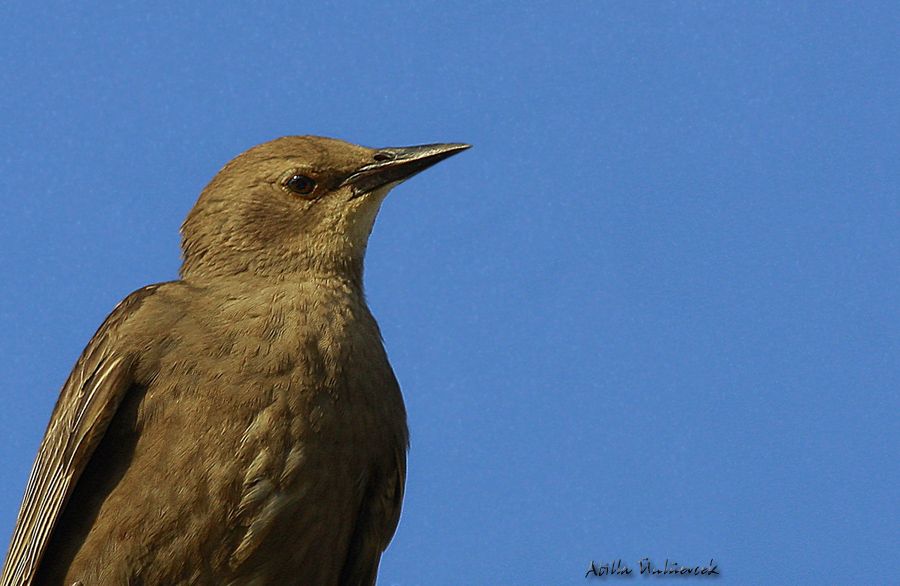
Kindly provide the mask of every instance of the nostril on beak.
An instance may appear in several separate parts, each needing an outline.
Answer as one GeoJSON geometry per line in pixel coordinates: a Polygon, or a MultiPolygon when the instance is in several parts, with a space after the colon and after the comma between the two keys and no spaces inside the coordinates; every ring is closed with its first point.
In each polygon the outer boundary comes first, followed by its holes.
{"type": "Polygon", "coordinates": [[[383,151],[375,154],[373,157],[376,162],[380,162],[391,161],[396,158],[395,154],[387,151],[383,151]]]}

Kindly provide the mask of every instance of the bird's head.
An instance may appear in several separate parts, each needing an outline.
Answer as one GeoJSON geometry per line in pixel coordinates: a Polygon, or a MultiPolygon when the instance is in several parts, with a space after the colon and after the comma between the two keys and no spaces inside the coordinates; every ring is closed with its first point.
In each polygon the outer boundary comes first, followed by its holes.
{"type": "Polygon", "coordinates": [[[367,241],[381,203],[392,187],[432,165],[467,148],[466,144],[437,144],[411,147],[372,149],[334,139],[309,136],[292,136],[277,139],[252,148],[229,162],[205,188],[182,226],[182,245],[184,260],[181,273],[186,280],[200,280],[244,274],[288,278],[299,273],[315,273],[360,279],[367,241]]]}

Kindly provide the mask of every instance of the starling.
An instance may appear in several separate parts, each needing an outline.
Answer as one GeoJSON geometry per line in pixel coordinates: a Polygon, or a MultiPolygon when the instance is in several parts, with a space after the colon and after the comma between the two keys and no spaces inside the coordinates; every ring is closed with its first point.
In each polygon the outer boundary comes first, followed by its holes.
{"type": "Polygon", "coordinates": [[[62,389],[30,475],[0,581],[1,586],[46,585],[369,585],[375,582],[380,558],[396,530],[404,488],[408,435],[404,405],[377,326],[363,295],[363,262],[368,238],[382,201],[393,186],[470,145],[440,144],[401,148],[370,149],[327,138],[294,135],[256,146],[229,162],[205,188],[182,226],[183,263],[179,280],[147,286],[131,294],[115,308],[90,341],[62,389]]]}

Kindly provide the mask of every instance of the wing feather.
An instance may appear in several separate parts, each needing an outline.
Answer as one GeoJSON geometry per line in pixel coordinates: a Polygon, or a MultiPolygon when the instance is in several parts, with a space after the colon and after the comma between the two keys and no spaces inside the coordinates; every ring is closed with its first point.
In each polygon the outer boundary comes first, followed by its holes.
{"type": "Polygon", "coordinates": [[[379,471],[370,482],[369,490],[363,499],[339,582],[340,586],[374,586],[381,556],[390,542],[396,530],[400,515],[406,475],[406,438],[396,451],[393,465],[389,470],[379,471]]]}
{"type": "Polygon", "coordinates": [[[127,354],[118,342],[122,325],[157,287],[153,285],[136,291],[118,305],[97,331],[76,364],[62,389],[31,471],[0,579],[0,586],[29,586],[33,580],[55,525],[80,476],[104,434],[109,423],[133,381],[132,368],[134,357],[127,354]]]}

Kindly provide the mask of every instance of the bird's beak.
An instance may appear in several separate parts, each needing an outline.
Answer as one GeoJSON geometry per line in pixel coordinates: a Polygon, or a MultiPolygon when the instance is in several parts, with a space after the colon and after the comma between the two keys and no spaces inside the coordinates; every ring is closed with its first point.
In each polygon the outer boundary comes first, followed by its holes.
{"type": "Polygon", "coordinates": [[[363,166],[352,173],[341,182],[340,186],[352,185],[354,193],[353,199],[386,185],[399,183],[451,156],[469,148],[471,145],[460,143],[448,143],[446,144],[435,144],[407,147],[395,147],[380,149],[373,156],[375,162],[363,166]]]}

